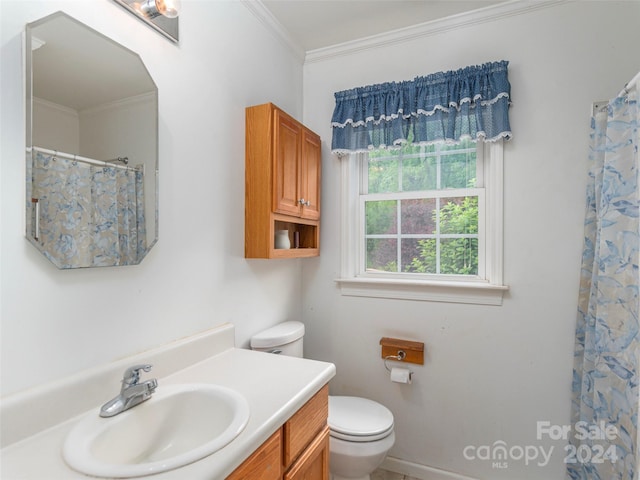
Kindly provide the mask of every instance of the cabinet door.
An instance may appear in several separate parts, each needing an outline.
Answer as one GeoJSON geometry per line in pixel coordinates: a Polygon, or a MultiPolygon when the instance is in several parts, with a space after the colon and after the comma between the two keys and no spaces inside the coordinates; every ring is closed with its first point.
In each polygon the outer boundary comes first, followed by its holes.
{"type": "Polygon", "coordinates": [[[321,144],[320,137],[311,131],[304,129],[302,140],[302,150],[300,171],[301,179],[301,196],[303,200],[301,216],[308,219],[316,220],[320,218],[320,196],[321,174],[321,144]]]}
{"type": "Polygon", "coordinates": [[[286,469],[301,453],[317,434],[327,425],[328,411],[328,385],[326,385],[320,390],[302,407],[285,423],[283,428],[284,436],[284,463],[286,469]]]}
{"type": "Polygon", "coordinates": [[[286,480],[329,480],[329,429],[327,425],[321,432],[311,443],[298,459],[286,473],[283,478],[286,480]]]}
{"type": "Polygon", "coordinates": [[[300,176],[299,172],[300,164],[299,159],[301,152],[301,138],[302,130],[300,124],[283,112],[274,110],[274,147],[273,211],[279,213],[300,216],[301,206],[300,201],[300,176]]]}
{"type": "Polygon", "coordinates": [[[226,479],[229,480],[280,480],[281,476],[281,463],[282,458],[281,441],[281,429],[280,429],[266,441],[226,479]]]}

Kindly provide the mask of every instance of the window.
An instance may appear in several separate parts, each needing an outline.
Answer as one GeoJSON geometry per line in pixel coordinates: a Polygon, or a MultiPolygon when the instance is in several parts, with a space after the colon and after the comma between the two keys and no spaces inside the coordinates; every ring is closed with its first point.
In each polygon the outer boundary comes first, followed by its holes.
{"type": "Polygon", "coordinates": [[[426,146],[406,146],[398,152],[383,150],[369,153],[360,170],[362,175],[359,219],[364,236],[364,271],[370,273],[401,273],[411,275],[447,275],[484,276],[482,251],[479,247],[479,241],[483,236],[479,229],[484,223],[484,203],[482,183],[482,156],[477,156],[475,143],[469,142],[459,146],[434,145],[426,146]]]}
{"type": "Polygon", "coordinates": [[[400,150],[380,150],[356,154],[343,159],[343,208],[342,277],[339,281],[343,294],[348,295],[487,304],[501,304],[503,292],[507,289],[502,284],[502,142],[489,143],[464,141],[457,145],[406,145],[400,150]]]}

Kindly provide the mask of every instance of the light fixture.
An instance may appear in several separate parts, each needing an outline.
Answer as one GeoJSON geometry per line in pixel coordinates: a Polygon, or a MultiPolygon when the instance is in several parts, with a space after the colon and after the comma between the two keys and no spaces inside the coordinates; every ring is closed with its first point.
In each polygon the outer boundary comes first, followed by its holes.
{"type": "Polygon", "coordinates": [[[177,18],[181,7],[181,2],[178,0],[147,0],[140,2],[139,7],[142,14],[148,18],[154,18],[160,15],[163,15],[168,18],[177,18]]]}
{"type": "Polygon", "coordinates": [[[179,26],[178,17],[180,12],[181,4],[181,0],[113,0],[141,20],[175,43],[179,42],[179,26]]]}

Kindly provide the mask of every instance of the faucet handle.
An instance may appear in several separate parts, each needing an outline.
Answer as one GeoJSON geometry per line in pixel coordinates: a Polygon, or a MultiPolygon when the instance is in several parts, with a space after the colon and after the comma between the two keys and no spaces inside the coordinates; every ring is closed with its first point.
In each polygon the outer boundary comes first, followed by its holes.
{"type": "Polygon", "coordinates": [[[135,365],[130,367],[125,370],[122,381],[122,388],[124,389],[131,386],[137,385],[139,381],[140,377],[140,371],[149,372],[152,368],[152,364],[142,364],[140,365],[135,365]]]}

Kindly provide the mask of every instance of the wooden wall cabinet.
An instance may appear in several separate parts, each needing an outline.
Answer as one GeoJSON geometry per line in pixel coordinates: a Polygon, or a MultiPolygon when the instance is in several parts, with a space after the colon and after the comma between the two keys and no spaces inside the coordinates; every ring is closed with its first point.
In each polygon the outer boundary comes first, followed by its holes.
{"type": "Polygon", "coordinates": [[[326,385],[299,410],[228,477],[227,480],[329,480],[329,428],[327,424],[328,412],[328,387],[326,385]]]}
{"type": "Polygon", "coordinates": [[[273,104],[269,103],[246,108],[245,192],[245,258],[287,258],[319,256],[320,219],[321,153],[321,142],[320,137],[273,104]],[[292,249],[275,249],[275,230],[288,230],[292,249]]]}

